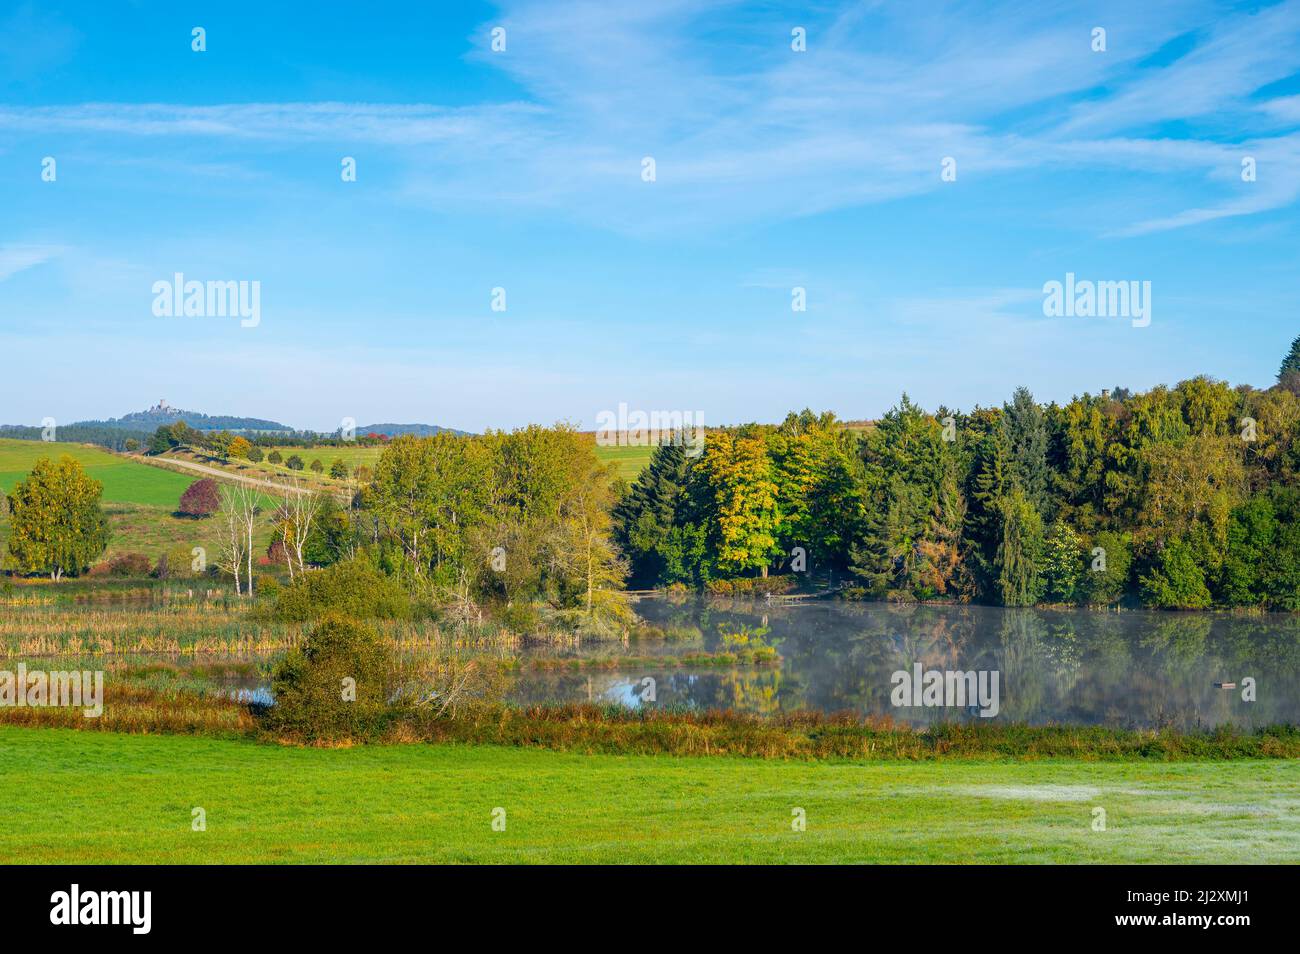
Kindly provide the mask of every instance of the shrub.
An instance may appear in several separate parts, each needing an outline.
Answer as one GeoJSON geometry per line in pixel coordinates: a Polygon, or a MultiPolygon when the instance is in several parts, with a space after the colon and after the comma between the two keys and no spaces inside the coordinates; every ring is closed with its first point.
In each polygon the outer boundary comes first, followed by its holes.
{"type": "Polygon", "coordinates": [[[300,471],[304,469],[304,464],[301,458],[297,454],[293,455],[287,460],[286,465],[290,470],[300,471]]]}
{"type": "Polygon", "coordinates": [[[364,558],[356,558],[319,570],[308,571],[282,590],[276,600],[272,613],[275,618],[287,621],[304,622],[335,611],[359,619],[399,619],[411,616],[411,603],[407,594],[396,580],[383,574],[364,558]]]}
{"type": "Polygon", "coordinates": [[[282,460],[282,456],[278,450],[272,450],[267,457],[269,463],[278,465],[282,460]]]}
{"type": "Polygon", "coordinates": [[[275,599],[283,589],[279,578],[271,574],[266,574],[259,574],[256,579],[255,592],[261,597],[269,599],[275,599]]]}
{"type": "Polygon", "coordinates": [[[781,594],[796,588],[799,583],[793,574],[764,577],[746,577],[731,579],[711,579],[706,582],[705,589],[710,593],[717,595],[746,595],[763,596],[769,594],[781,594]]]}
{"type": "Polygon", "coordinates": [[[504,608],[501,612],[500,616],[502,624],[510,631],[522,635],[528,635],[536,631],[540,624],[538,613],[532,604],[524,602],[516,602],[504,608]]]}
{"type": "Polygon", "coordinates": [[[343,459],[339,458],[334,461],[330,468],[330,477],[337,479],[346,479],[349,473],[347,465],[343,459]]]}
{"type": "Polygon", "coordinates": [[[144,577],[150,574],[152,566],[149,557],[140,553],[123,553],[114,557],[103,565],[103,571],[106,575],[120,577],[144,577]]]}
{"type": "Polygon", "coordinates": [[[310,465],[310,469],[315,473],[319,474],[324,470],[324,466],[320,459],[314,459],[310,465]]]}
{"type": "Polygon", "coordinates": [[[159,557],[156,565],[151,575],[160,579],[172,579],[190,577],[196,572],[194,568],[194,556],[191,552],[191,548],[182,544],[173,547],[159,557]]]}
{"type": "Polygon", "coordinates": [[[251,446],[247,455],[248,460],[255,463],[261,462],[264,458],[264,453],[258,446],[251,446]]]}
{"type": "Polygon", "coordinates": [[[220,504],[217,487],[215,481],[209,478],[202,478],[191,484],[181,496],[178,508],[178,512],[183,515],[198,518],[210,516],[220,508],[220,504]]]}
{"type": "Polygon", "coordinates": [[[293,649],[276,664],[271,681],[274,704],[265,711],[264,720],[272,730],[294,734],[308,740],[373,738],[382,733],[389,723],[392,711],[389,702],[394,670],[389,651],[373,628],[341,614],[330,613],[310,632],[301,647],[293,649]]]}

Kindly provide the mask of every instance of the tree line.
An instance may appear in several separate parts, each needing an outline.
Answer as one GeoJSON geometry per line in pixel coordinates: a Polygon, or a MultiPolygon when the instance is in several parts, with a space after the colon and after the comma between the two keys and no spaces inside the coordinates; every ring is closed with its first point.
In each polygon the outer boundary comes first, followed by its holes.
{"type": "MultiPolygon", "coordinates": [[[[623,613],[622,585],[703,587],[772,575],[836,583],[850,598],[971,601],[1012,606],[1133,602],[1160,608],[1244,607],[1300,611],[1300,342],[1297,337],[1273,387],[1261,390],[1200,377],[1137,394],[1122,388],[1043,405],[1022,387],[1002,406],[927,412],[905,396],[877,422],[848,428],[831,413],[793,412],[781,424],[710,429],[702,445],[681,435],[656,447],[645,471],[628,487],[598,460],[591,438],[564,425],[471,435],[400,436],[390,442],[349,501],[293,486],[270,512],[252,491],[224,489],[220,511],[228,551],[219,563],[252,590],[254,525],[268,519],[274,530],[269,556],[294,579],[314,567],[361,559],[438,604],[470,612],[485,602],[520,614],[539,604],[588,616],[623,613]]],[[[95,484],[67,457],[57,465],[42,461],[10,497],[10,550],[22,572],[78,573],[108,542],[95,484]]],[[[169,439],[192,438],[172,424],[169,439]]]]}
{"type": "Polygon", "coordinates": [[[710,431],[701,454],[691,456],[683,441],[657,446],[647,468],[615,506],[615,541],[628,560],[634,586],[701,585],[732,577],[805,572],[828,575],[864,599],[971,601],[1013,606],[1042,603],[1105,604],[1126,600],[1160,608],[1247,607],[1300,610],[1300,338],[1296,340],[1274,387],[1261,390],[1200,377],[1141,393],[1117,390],[1042,406],[1022,387],[1002,406],[927,412],[906,397],[864,431],[847,429],[831,414],[791,413],[780,425],[749,425],[710,431]]]}

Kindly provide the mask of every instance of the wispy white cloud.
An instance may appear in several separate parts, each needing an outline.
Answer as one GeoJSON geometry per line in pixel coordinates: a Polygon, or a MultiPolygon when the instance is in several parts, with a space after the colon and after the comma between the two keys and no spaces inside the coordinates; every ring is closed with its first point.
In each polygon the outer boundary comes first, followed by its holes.
{"type": "Polygon", "coordinates": [[[60,256],[65,250],[62,246],[40,245],[15,245],[0,245],[0,281],[4,281],[18,273],[36,267],[60,256]]]}
{"type": "Polygon", "coordinates": [[[42,107],[0,107],[0,130],[108,137],[195,137],[221,140],[236,151],[283,143],[369,143],[391,149],[400,166],[400,196],[428,207],[541,207],[593,225],[634,233],[778,220],[912,196],[941,188],[940,161],[954,156],[961,177],[979,179],[1027,169],[1094,168],[1140,175],[1172,168],[1197,185],[1201,200],[1187,209],[1184,195],[1150,195],[1130,180],[1132,223],[1107,230],[1112,235],[1140,234],[1285,207],[1300,194],[1300,168],[1291,134],[1298,96],[1253,102],[1257,90],[1287,75],[1300,60],[1300,0],[1285,0],[1254,13],[1203,0],[1099,4],[1084,17],[1073,4],[952,6],[933,16],[912,5],[864,4],[790,19],[808,29],[807,53],[790,50],[788,28],[738,2],[671,0],[655,4],[562,3],[507,2],[492,22],[508,29],[507,52],[490,52],[487,28],[475,32],[475,58],[503,71],[526,92],[519,100],[450,108],[431,104],[261,103],[202,106],[106,103],[42,107]],[[1230,175],[1242,155],[1237,129],[1248,116],[1256,154],[1281,158],[1247,195],[1236,194],[1230,175]],[[1187,51],[1167,63],[1153,61],[1168,43],[1191,35],[1187,51]],[[1088,44],[1094,23],[1108,30],[1108,50],[1095,54],[1088,44]],[[642,182],[640,160],[655,157],[658,181],[642,182]]]}

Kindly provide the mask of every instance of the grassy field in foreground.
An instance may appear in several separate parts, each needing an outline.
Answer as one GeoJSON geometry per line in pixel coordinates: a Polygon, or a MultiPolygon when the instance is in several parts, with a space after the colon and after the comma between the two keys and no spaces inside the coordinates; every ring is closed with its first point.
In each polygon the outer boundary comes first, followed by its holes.
{"type": "Polygon", "coordinates": [[[0,491],[11,492],[16,484],[28,475],[37,460],[43,457],[56,461],[66,453],[81,463],[87,474],[103,483],[103,501],[141,504],[175,509],[183,492],[196,478],[156,468],[117,456],[104,450],[84,445],[52,442],[0,439],[0,491]]]}
{"type": "Polygon", "coordinates": [[[1214,763],[811,763],[635,756],[597,756],[502,748],[416,745],[343,749],[305,749],[179,736],[140,736],[0,727],[0,863],[423,862],[1117,862],[1300,862],[1300,763],[1293,761],[1214,763]],[[807,831],[791,831],[792,808],[806,810],[807,831]],[[191,831],[192,809],[205,810],[207,831],[191,831]],[[1094,807],[1105,808],[1107,831],[1092,830],[1094,807]],[[506,831],[492,831],[492,811],[506,809],[506,831]]]}

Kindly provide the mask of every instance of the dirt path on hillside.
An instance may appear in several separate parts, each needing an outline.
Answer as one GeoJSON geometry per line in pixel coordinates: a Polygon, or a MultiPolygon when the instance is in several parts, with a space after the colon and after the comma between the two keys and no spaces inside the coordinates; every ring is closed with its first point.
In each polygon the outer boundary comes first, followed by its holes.
{"type": "MultiPolygon", "coordinates": [[[[215,467],[175,458],[152,458],[142,455],[131,455],[131,459],[162,469],[179,468],[214,478],[237,482],[271,491],[279,495],[287,493],[311,493],[313,488],[299,487],[266,479],[250,477],[237,474],[215,467]]],[[[348,499],[346,495],[333,492],[340,499],[348,499]]]]}

